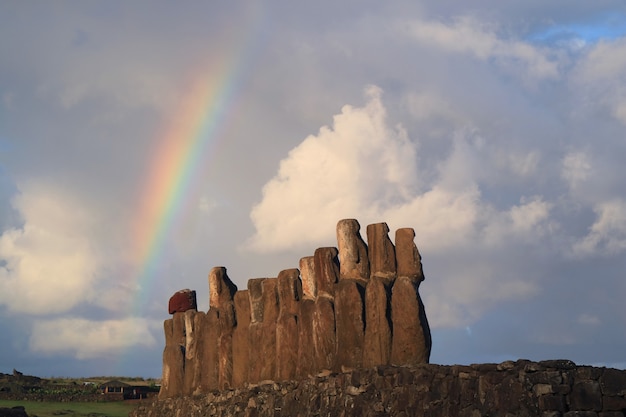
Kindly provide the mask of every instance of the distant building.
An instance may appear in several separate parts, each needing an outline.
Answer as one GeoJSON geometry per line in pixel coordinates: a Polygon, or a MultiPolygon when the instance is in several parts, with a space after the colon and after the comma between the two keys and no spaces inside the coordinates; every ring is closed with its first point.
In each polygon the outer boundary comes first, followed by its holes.
{"type": "Polygon", "coordinates": [[[148,398],[148,393],[152,391],[149,386],[143,386],[131,385],[118,380],[113,380],[102,384],[100,387],[101,392],[105,395],[116,395],[121,397],[126,400],[127,399],[139,399],[148,398]]]}

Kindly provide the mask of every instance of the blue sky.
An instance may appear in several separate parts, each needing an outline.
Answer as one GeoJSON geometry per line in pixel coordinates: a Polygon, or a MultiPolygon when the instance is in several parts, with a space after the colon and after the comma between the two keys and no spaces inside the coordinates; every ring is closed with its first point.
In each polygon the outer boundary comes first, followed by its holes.
{"type": "Polygon", "coordinates": [[[20,371],[41,376],[81,376],[98,375],[159,376],[168,297],[181,288],[196,289],[201,310],[209,309],[207,275],[212,266],[224,265],[240,289],[252,278],[277,276],[319,247],[335,245],[335,224],[341,218],[357,218],[362,226],[386,220],[391,230],[413,226],[427,276],[420,289],[433,334],[432,362],[446,364],[565,358],[581,363],[626,368],[625,298],[626,190],[623,163],[626,155],[626,7],[622,0],[597,2],[480,0],[471,2],[317,2],[311,6],[277,2],[164,2],[4,2],[0,8],[0,275],[0,330],[9,342],[0,345],[0,372],[20,371]],[[193,93],[194,78],[219,87],[230,81],[230,99],[214,135],[187,192],[181,198],[181,211],[167,232],[165,249],[150,266],[153,274],[141,280],[142,259],[134,258],[134,239],[147,177],[166,128],[187,116],[181,110],[193,93]]]}

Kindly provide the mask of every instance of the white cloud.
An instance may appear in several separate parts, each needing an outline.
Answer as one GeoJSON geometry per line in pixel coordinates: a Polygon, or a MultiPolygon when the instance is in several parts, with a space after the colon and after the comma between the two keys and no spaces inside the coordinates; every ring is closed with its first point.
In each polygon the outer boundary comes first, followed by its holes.
{"type": "Polygon", "coordinates": [[[400,127],[392,128],[387,126],[386,111],[381,102],[381,90],[371,86],[367,89],[368,103],[364,108],[343,107],[341,114],[335,116],[333,126],[321,128],[317,136],[309,136],[280,163],[278,174],[263,187],[263,200],[252,209],[251,216],[257,232],[248,242],[249,247],[258,251],[271,251],[291,248],[295,245],[313,242],[321,243],[330,235],[334,235],[334,230],[328,230],[320,225],[334,225],[340,218],[357,216],[362,219],[373,219],[387,208],[407,201],[419,186],[414,145],[409,140],[404,130],[400,127]]]}
{"type": "Polygon", "coordinates": [[[13,205],[23,218],[24,222],[23,227],[6,230],[0,237],[0,257],[6,264],[0,268],[0,303],[6,305],[11,311],[38,314],[44,314],[64,312],[93,297],[92,288],[99,263],[98,257],[89,238],[89,230],[94,220],[91,215],[77,200],[62,190],[41,185],[32,185],[23,188],[22,193],[15,197],[13,205]]]}
{"type": "Polygon", "coordinates": [[[129,317],[121,320],[93,321],[80,318],[64,318],[48,320],[37,320],[34,324],[29,342],[29,346],[32,351],[39,353],[55,355],[60,354],[70,354],[79,359],[101,358],[118,354],[132,347],[138,347],[149,348],[155,346],[156,340],[151,331],[161,330],[161,323],[152,322],[145,319],[129,317]]]}
{"type": "Polygon", "coordinates": [[[592,170],[591,163],[587,154],[581,151],[577,151],[575,152],[571,152],[565,155],[562,162],[561,176],[568,184],[572,190],[577,190],[588,178],[592,170]]]}
{"type": "Polygon", "coordinates": [[[406,30],[410,36],[420,42],[454,53],[471,55],[483,61],[494,60],[499,64],[512,70],[516,70],[521,66],[529,76],[540,79],[551,78],[557,78],[559,74],[558,63],[550,58],[547,52],[528,43],[517,40],[500,38],[493,28],[473,18],[462,16],[449,25],[440,22],[426,21],[415,21],[408,23],[406,30]]]}
{"type": "Polygon", "coordinates": [[[596,214],[596,220],[590,228],[588,233],[585,237],[574,244],[573,249],[575,254],[582,255],[586,255],[597,254],[607,256],[619,254],[626,251],[626,201],[619,199],[599,203],[594,206],[594,210],[596,214]]]}
{"type": "Polygon", "coordinates": [[[626,124],[626,37],[613,41],[596,43],[582,58],[574,70],[572,76],[573,86],[580,90],[580,95],[583,101],[584,108],[589,108],[593,111],[598,108],[605,110],[621,123],[626,124]]]}
{"type": "Polygon", "coordinates": [[[520,241],[532,242],[541,238],[551,231],[556,226],[550,220],[549,214],[552,204],[543,200],[540,196],[535,196],[529,199],[522,198],[520,204],[512,207],[508,210],[500,212],[493,211],[487,214],[485,220],[486,225],[482,233],[483,243],[491,245],[502,245],[507,239],[513,239],[520,241]]]}

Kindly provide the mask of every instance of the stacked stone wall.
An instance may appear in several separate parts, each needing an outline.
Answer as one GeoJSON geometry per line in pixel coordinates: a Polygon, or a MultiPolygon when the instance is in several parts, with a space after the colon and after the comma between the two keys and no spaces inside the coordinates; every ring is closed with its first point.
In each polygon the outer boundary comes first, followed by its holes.
{"type": "Polygon", "coordinates": [[[251,384],[244,389],[208,393],[200,396],[188,398],[168,398],[137,408],[130,417],[209,416],[254,416],[259,417],[296,416],[339,416],[380,417],[384,416],[477,417],[483,416],[554,417],[624,417],[626,412],[626,370],[579,366],[568,360],[556,360],[537,362],[520,360],[498,364],[461,365],[447,366],[428,364],[398,367],[388,365],[317,376],[298,381],[273,382],[269,381],[259,384],[251,384]]]}
{"type": "Polygon", "coordinates": [[[214,267],[209,274],[209,309],[207,313],[197,311],[195,291],[183,290],[174,294],[168,305],[172,318],[164,321],[165,345],[163,356],[163,378],[160,399],[187,396],[242,387],[264,381],[303,380],[324,371],[340,371],[386,365],[412,365],[428,363],[431,345],[430,332],[418,288],[424,278],[420,254],[414,242],[415,233],[411,228],[398,229],[393,245],[386,223],[367,225],[367,245],[361,236],[359,221],[345,218],[337,223],[337,247],[318,248],[312,255],[301,258],[297,269],[284,269],[276,277],[250,279],[245,290],[239,292],[223,267],[214,267]]]}

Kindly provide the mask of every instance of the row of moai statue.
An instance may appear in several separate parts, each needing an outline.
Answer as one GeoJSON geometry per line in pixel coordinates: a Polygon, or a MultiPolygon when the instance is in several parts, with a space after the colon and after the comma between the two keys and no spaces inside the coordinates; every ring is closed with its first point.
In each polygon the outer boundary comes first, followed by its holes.
{"type": "Polygon", "coordinates": [[[318,248],[313,255],[300,259],[299,269],[282,270],[276,278],[249,279],[246,290],[238,291],[223,267],[214,267],[209,274],[209,310],[205,313],[196,309],[195,291],[181,290],[170,299],[170,313],[174,315],[164,323],[166,345],[163,356],[163,377],[160,398],[193,395],[219,390],[230,389],[269,380],[275,381],[301,379],[327,371],[339,372],[351,369],[384,365],[408,365],[428,363],[431,349],[431,335],[418,288],[424,276],[419,252],[414,242],[415,232],[411,227],[395,231],[395,246],[388,235],[389,229],[386,223],[367,225],[367,244],[361,239],[359,222],[353,218],[337,222],[337,247],[318,248]]]}

